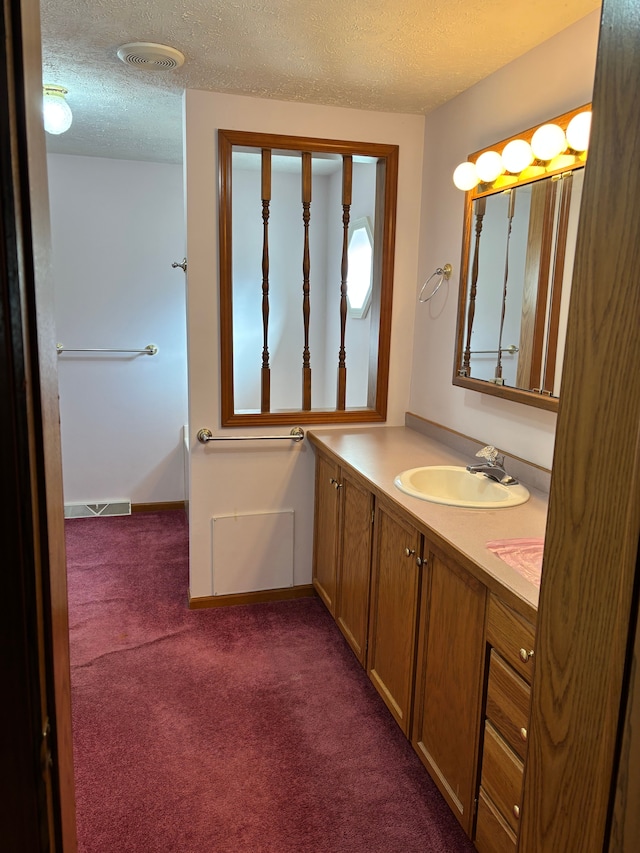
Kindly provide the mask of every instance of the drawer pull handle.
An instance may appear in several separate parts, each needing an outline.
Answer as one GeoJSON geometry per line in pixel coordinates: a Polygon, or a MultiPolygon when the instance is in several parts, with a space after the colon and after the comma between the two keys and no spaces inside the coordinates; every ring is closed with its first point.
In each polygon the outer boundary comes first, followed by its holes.
{"type": "Polygon", "coordinates": [[[520,819],[520,808],[517,804],[513,806],[513,813],[516,819],[520,819]]]}
{"type": "Polygon", "coordinates": [[[528,733],[526,728],[522,727],[519,731],[520,736],[522,740],[526,742],[528,737],[528,733]]]}
{"type": "Polygon", "coordinates": [[[534,651],[532,650],[527,651],[526,649],[522,648],[519,651],[519,656],[522,662],[527,663],[534,655],[534,651]]]}
{"type": "Polygon", "coordinates": [[[415,550],[407,547],[404,549],[405,555],[406,557],[410,557],[414,555],[415,555],[415,550]]]}

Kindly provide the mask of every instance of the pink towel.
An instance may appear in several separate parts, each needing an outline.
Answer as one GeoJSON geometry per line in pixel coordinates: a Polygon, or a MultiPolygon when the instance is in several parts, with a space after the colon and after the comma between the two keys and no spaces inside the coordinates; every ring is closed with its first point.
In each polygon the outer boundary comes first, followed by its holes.
{"type": "Polygon", "coordinates": [[[486,547],[500,558],[527,580],[539,588],[540,582],[544,544],[544,538],[529,538],[493,540],[486,543],[486,547]]]}

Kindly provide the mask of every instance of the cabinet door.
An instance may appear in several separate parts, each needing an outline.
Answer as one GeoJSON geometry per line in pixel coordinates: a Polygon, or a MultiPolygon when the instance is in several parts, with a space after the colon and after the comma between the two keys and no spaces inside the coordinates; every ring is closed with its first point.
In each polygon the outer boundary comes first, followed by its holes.
{"type": "Polygon", "coordinates": [[[486,590],[482,584],[450,560],[429,553],[422,598],[415,709],[412,744],[467,833],[471,832],[481,712],[482,687],[484,676],[484,622],[486,590]]]}
{"type": "Polygon", "coordinates": [[[341,475],[341,512],[340,553],[338,565],[338,586],[336,610],[336,620],[341,630],[361,664],[365,665],[369,609],[369,600],[371,565],[371,544],[373,525],[373,495],[342,468],[341,475]]]}
{"type": "Polygon", "coordinates": [[[419,569],[416,558],[421,554],[421,535],[410,524],[394,514],[384,504],[377,504],[375,519],[375,544],[372,581],[368,660],[368,675],[405,734],[409,737],[414,674],[417,612],[419,584],[419,569]]]}
{"type": "Polygon", "coordinates": [[[319,453],[316,458],[315,511],[313,565],[313,584],[320,597],[333,616],[335,611],[336,587],[336,573],[338,549],[339,507],[339,466],[319,453]]]}

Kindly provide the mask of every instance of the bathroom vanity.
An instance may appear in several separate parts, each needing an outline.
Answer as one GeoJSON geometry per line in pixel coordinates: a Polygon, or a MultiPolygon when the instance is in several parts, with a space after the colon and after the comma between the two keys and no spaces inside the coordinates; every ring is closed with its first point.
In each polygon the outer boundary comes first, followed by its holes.
{"type": "Polygon", "coordinates": [[[533,488],[526,504],[502,509],[464,509],[424,501],[406,494],[393,485],[398,472],[421,465],[465,465],[472,460],[409,428],[388,428],[314,431],[307,434],[316,452],[316,467],[313,584],[362,666],[468,835],[484,853],[516,850],[528,722],[538,588],[485,547],[489,540],[544,536],[547,497],[533,488]]]}

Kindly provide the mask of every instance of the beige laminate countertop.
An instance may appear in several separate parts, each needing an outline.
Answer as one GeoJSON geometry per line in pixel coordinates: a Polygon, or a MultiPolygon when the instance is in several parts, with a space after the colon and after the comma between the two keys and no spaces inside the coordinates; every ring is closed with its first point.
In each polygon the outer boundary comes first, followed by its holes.
{"type": "Polygon", "coordinates": [[[403,470],[424,465],[468,465],[470,460],[444,445],[406,427],[381,427],[340,430],[314,430],[307,433],[312,443],[352,468],[371,485],[372,491],[395,504],[411,516],[419,529],[437,546],[454,549],[465,567],[524,616],[535,622],[540,590],[485,547],[487,542],[496,539],[544,537],[547,512],[547,496],[524,482],[532,495],[524,505],[500,509],[468,509],[443,505],[421,500],[405,494],[394,485],[394,477],[403,470]]]}

